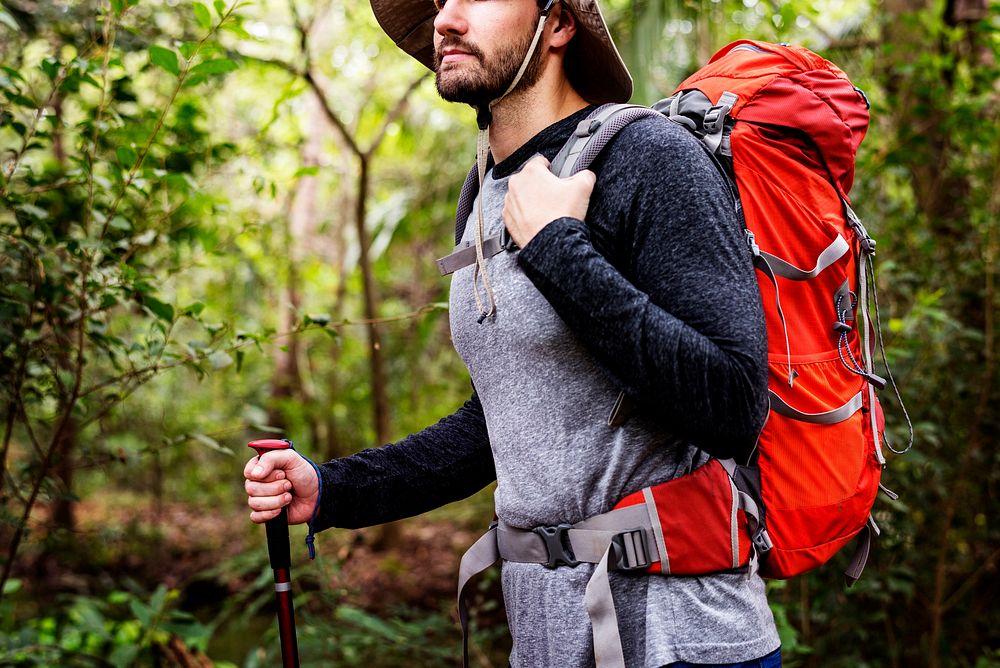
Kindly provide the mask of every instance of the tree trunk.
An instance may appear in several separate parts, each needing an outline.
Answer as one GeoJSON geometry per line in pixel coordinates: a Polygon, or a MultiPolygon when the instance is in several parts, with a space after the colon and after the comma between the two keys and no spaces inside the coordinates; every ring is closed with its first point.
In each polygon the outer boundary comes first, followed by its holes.
{"type": "MultiPolygon", "coordinates": [[[[378,301],[373,271],[369,255],[369,247],[370,241],[365,223],[370,183],[368,155],[360,155],[359,164],[355,224],[359,245],[359,262],[362,274],[365,311],[365,318],[370,321],[367,328],[369,344],[370,377],[373,405],[373,418],[375,430],[376,442],[379,446],[388,443],[390,438],[388,395],[384,364],[384,356],[378,326],[374,321],[378,316],[378,301]]],[[[399,522],[384,524],[376,541],[376,549],[387,549],[397,546],[401,539],[399,522]]]]}

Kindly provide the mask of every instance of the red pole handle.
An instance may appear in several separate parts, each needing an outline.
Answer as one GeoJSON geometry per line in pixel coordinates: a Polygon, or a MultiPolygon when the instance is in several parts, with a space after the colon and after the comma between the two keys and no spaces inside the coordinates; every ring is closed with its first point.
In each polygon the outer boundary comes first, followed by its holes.
{"type": "MultiPolygon", "coordinates": [[[[274,576],[276,597],[278,608],[278,619],[283,668],[299,668],[290,572],[290,550],[287,517],[287,508],[282,508],[279,516],[265,522],[269,560],[274,576]]],[[[256,451],[259,457],[271,451],[291,449],[291,441],[279,439],[263,439],[249,442],[248,446],[256,451]]]]}

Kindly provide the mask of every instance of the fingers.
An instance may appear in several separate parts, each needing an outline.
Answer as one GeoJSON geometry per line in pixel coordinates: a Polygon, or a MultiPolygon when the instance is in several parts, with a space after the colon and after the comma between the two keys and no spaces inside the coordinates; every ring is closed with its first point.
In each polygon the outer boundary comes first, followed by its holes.
{"type": "Polygon", "coordinates": [[[537,154],[525,163],[521,171],[528,169],[532,170],[543,169],[547,171],[550,165],[550,161],[541,154],[537,154]]]}
{"type": "Polygon", "coordinates": [[[251,458],[247,463],[244,469],[244,477],[249,480],[267,481],[286,477],[284,469],[292,465],[299,456],[290,450],[268,452],[263,455],[251,458]]]}
{"type": "Polygon", "coordinates": [[[280,510],[262,511],[255,511],[250,514],[251,521],[258,524],[267,522],[269,520],[273,519],[279,515],[281,511],[280,510]]]}
{"type": "Polygon", "coordinates": [[[292,502],[292,495],[289,493],[282,493],[275,496],[248,496],[248,506],[254,511],[265,511],[278,510],[292,502]]]}
{"type": "Polygon", "coordinates": [[[280,480],[265,482],[258,482],[247,480],[245,483],[245,489],[248,496],[253,497],[260,497],[275,496],[292,491],[292,482],[282,479],[280,480]]]}

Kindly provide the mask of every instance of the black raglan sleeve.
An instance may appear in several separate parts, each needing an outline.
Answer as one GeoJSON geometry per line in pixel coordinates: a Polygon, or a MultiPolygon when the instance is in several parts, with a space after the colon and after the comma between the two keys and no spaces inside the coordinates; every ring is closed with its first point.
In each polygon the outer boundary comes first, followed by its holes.
{"type": "Polygon", "coordinates": [[[766,415],[766,334],[759,294],[749,251],[726,182],[693,137],[669,122],[655,118],[634,122],[615,138],[594,167],[598,177],[586,222],[570,218],[558,219],[542,229],[519,253],[519,264],[583,344],[620,383],[625,392],[675,433],[715,456],[744,458],[750,451],[766,415]]]}
{"type": "Polygon", "coordinates": [[[349,457],[319,465],[322,487],[319,512],[314,524],[317,531],[331,527],[356,528],[378,524],[416,515],[469,496],[495,480],[496,476],[483,410],[476,392],[460,409],[429,427],[396,443],[365,450],[349,457]]]}

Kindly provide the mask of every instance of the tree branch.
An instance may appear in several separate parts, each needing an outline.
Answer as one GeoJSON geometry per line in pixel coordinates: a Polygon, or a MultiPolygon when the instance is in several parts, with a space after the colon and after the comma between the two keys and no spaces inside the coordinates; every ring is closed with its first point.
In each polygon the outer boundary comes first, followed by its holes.
{"type": "Polygon", "coordinates": [[[388,129],[402,114],[405,110],[408,101],[410,97],[423,81],[428,78],[429,72],[423,74],[412,82],[404,93],[397,101],[394,107],[387,116],[384,121],[376,136],[365,153],[364,158],[369,159],[379,147],[385,136],[388,129]]]}

